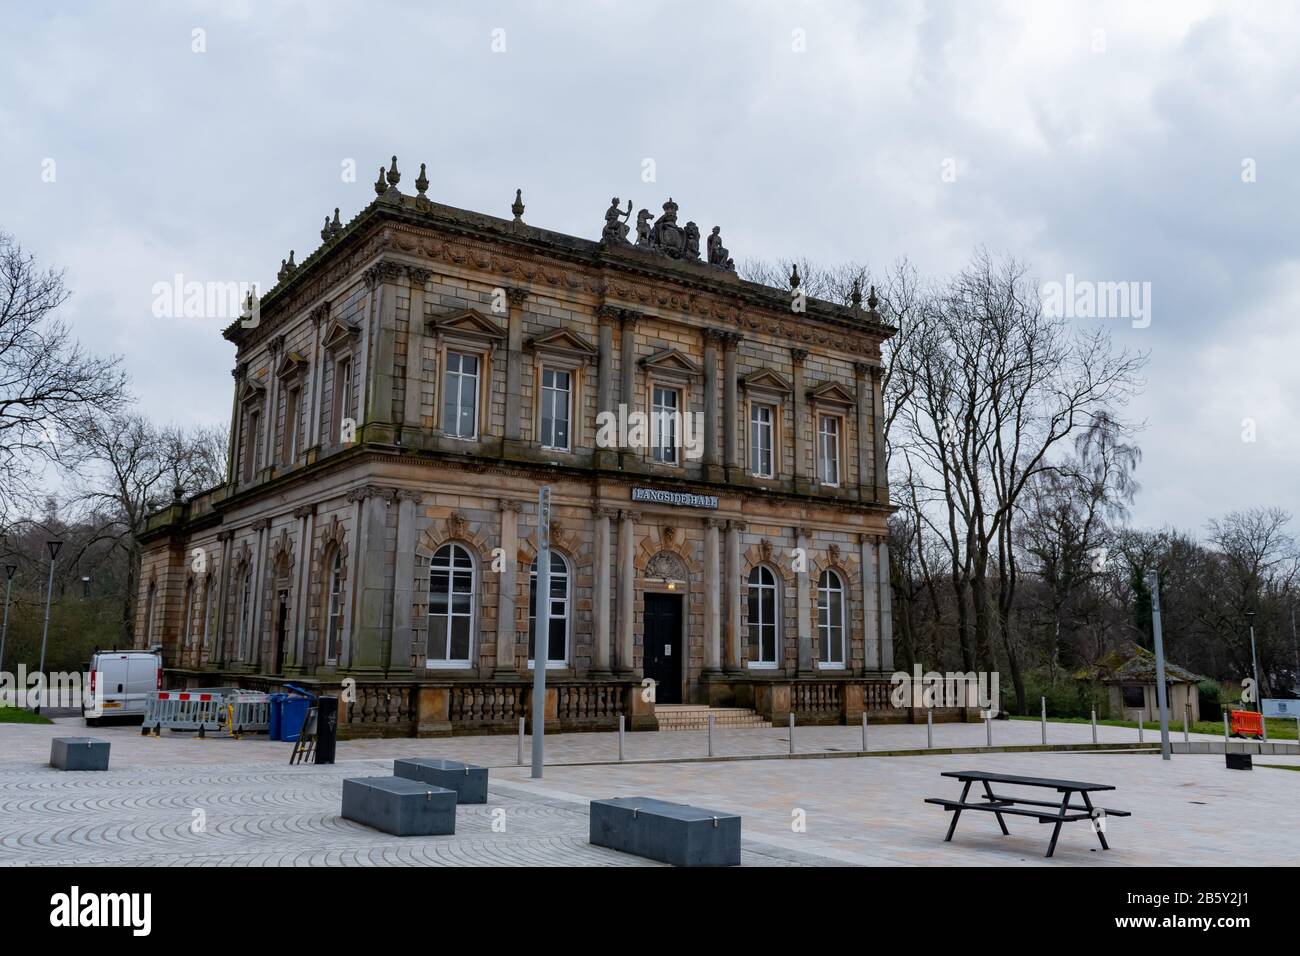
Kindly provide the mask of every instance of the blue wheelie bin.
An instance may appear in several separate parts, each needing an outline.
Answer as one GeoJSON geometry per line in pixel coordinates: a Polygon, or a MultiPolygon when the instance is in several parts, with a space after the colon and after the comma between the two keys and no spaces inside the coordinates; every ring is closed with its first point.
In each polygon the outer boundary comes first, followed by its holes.
{"type": "Polygon", "coordinates": [[[269,711],[268,739],[275,741],[283,739],[281,735],[283,728],[283,706],[289,695],[278,692],[268,695],[269,711]]]}
{"type": "Polygon", "coordinates": [[[280,735],[277,739],[288,742],[296,742],[311,704],[316,700],[315,695],[294,685],[285,685],[291,693],[282,695],[284,698],[280,723],[280,735]]]}

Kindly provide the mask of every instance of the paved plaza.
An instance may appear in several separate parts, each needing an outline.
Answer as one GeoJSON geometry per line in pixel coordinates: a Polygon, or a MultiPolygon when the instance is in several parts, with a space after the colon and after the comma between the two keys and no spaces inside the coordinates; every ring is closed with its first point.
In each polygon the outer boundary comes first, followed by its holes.
{"type": "MultiPolygon", "coordinates": [[[[1300,857],[1300,827],[1295,826],[1300,773],[1260,768],[1251,773],[1227,771],[1221,755],[1179,755],[1167,763],[1150,754],[1117,751],[839,757],[862,749],[860,727],[796,728],[797,759],[790,760],[787,728],[715,731],[713,761],[703,732],[627,734],[623,764],[619,764],[616,733],[558,735],[547,739],[548,768],[540,783],[516,763],[516,737],[482,737],[343,741],[334,766],[288,766],[291,745],[250,738],[141,737],[138,725],[83,728],[79,719],[67,717],[50,726],[0,724],[0,865],[652,865],[646,861],[587,844],[587,804],[593,798],[644,795],[742,814],[745,865],[1167,865],[1294,864],[1300,857]],[[492,767],[488,804],[458,808],[456,836],[395,838],[339,818],[342,778],[390,773],[392,758],[415,755],[451,757],[492,767]],[[1097,802],[1133,812],[1133,818],[1108,820],[1111,851],[1103,853],[1086,824],[1065,827],[1054,859],[1043,858],[1050,829],[1030,820],[1011,820],[1011,837],[1002,837],[989,814],[965,814],[952,844],[942,842],[949,815],[921,801],[928,796],[957,797],[961,787],[941,770],[980,769],[1113,783],[1120,789],[1097,802]],[[61,773],[47,767],[52,737],[88,734],[112,741],[112,769],[105,773],[61,773]]],[[[885,725],[869,729],[870,751],[925,748],[926,726],[885,725]]],[[[935,747],[975,747],[986,743],[983,724],[934,726],[935,747]]],[[[1039,744],[1036,722],[996,722],[996,744],[1039,744]]],[[[1055,744],[1091,742],[1088,726],[1052,724],[1048,740],[1055,744]]],[[[1101,743],[1136,743],[1133,729],[1101,727],[1101,743]]],[[[1259,762],[1300,766],[1300,756],[1266,756],[1259,762]]]]}

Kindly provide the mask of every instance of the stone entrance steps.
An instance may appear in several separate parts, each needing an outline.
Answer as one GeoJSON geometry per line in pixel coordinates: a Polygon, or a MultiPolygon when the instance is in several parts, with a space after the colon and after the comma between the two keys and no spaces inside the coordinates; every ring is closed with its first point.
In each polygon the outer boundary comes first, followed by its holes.
{"type": "Polygon", "coordinates": [[[770,728],[772,723],[763,719],[751,709],[739,708],[710,707],[705,705],[656,705],[655,712],[660,731],[707,730],[709,716],[714,718],[715,729],[759,728],[770,728]]]}

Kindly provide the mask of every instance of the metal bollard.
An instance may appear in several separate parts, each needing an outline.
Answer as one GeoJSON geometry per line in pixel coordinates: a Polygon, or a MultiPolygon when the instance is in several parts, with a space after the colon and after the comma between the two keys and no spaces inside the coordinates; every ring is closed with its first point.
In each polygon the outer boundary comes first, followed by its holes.
{"type": "Polygon", "coordinates": [[[1097,734],[1096,712],[1094,707],[1091,712],[1091,729],[1092,743],[1096,745],[1098,741],[1097,734]]]}
{"type": "Polygon", "coordinates": [[[1266,744],[1268,741],[1267,718],[1263,716],[1261,711],[1261,741],[1266,744]]]}
{"type": "Polygon", "coordinates": [[[624,758],[625,726],[625,716],[620,714],[618,726],[618,740],[619,760],[623,762],[624,758]]]}
{"type": "Polygon", "coordinates": [[[862,748],[863,752],[868,752],[868,714],[864,711],[861,718],[862,724],[862,748]]]}
{"type": "Polygon", "coordinates": [[[1190,701],[1185,705],[1183,717],[1183,726],[1184,744],[1190,744],[1190,733],[1189,729],[1190,723],[1189,717],[1190,713],[1190,701]]]}
{"type": "Polygon", "coordinates": [[[1230,736],[1229,727],[1229,716],[1224,712],[1222,719],[1223,719],[1224,737],[1225,745],[1229,740],[1230,736]]]}
{"type": "Polygon", "coordinates": [[[1041,698],[1041,741],[1043,745],[1047,745],[1047,716],[1046,699],[1045,696],[1041,698]]]}
{"type": "Polygon", "coordinates": [[[524,763],[525,718],[520,716],[518,724],[517,751],[517,765],[521,767],[524,763]]]}
{"type": "Polygon", "coordinates": [[[707,721],[708,756],[713,758],[714,754],[713,740],[714,720],[714,716],[709,714],[707,721]]]}
{"type": "Polygon", "coordinates": [[[933,738],[932,734],[933,728],[932,713],[933,713],[931,709],[927,709],[927,749],[932,749],[933,745],[933,738]]]}
{"type": "Polygon", "coordinates": [[[795,752],[794,732],[795,724],[795,717],[792,711],[789,715],[788,725],[789,729],[789,752],[792,756],[795,752]]]}
{"type": "Polygon", "coordinates": [[[1138,712],[1138,735],[1140,744],[1144,742],[1144,727],[1145,709],[1138,712]]]}
{"type": "Polygon", "coordinates": [[[993,746],[992,735],[992,717],[991,713],[986,713],[985,717],[986,731],[986,744],[989,748],[993,746]]]}

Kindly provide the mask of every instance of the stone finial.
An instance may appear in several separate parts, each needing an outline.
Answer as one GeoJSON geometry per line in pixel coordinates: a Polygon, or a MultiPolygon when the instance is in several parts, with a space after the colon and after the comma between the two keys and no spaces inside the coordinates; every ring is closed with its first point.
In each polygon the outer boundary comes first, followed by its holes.
{"type": "Polygon", "coordinates": [[[286,277],[288,272],[287,261],[286,259],[282,259],[280,268],[277,273],[277,281],[283,281],[286,277]]]}
{"type": "Polygon", "coordinates": [[[511,206],[511,209],[515,222],[522,222],[522,216],[525,210],[525,206],[522,200],[521,189],[517,189],[515,199],[511,206]]]}
{"type": "Polygon", "coordinates": [[[343,230],[340,219],[340,211],[338,207],[335,207],[333,219],[330,225],[330,233],[331,237],[336,236],[342,232],[343,230]]]}
{"type": "Polygon", "coordinates": [[[874,318],[879,318],[876,308],[878,301],[876,294],[875,286],[871,285],[869,289],[869,294],[867,299],[867,303],[870,315],[874,318]]]}
{"type": "Polygon", "coordinates": [[[378,177],[373,186],[377,196],[382,196],[386,188],[384,168],[380,165],[378,177]]]}
{"type": "Polygon", "coordinates": [[[861,282],[860,277],[854,277],[850,298],[854,308],[856,310],[861,308],[862,299],[861,282]]]}
{"type": "Polygon", "coordinates": [[[327,215],[324,220],[324,224],[320,232],[320,236],[323,242],[327,242],[330,238],[330,220],[327,215]]]}
{"type": "Polygon", "coordinates": [[[173,489],[173,499],[175,503],[179,504],[183,502],[184,494],[184,488],[177,484],[173,489]]]}
{"type": "Polygon", "coordinates": [[[401,176],[397,168],[397,158],[394,154],[391,159],[391,165],[386,175],[388,185],[395,188],[400,181],[401,176]]]}
{"type": "Polygon", "coordinates": [[[289,274],[297,270],[297,266],[294,260],[295,254],[294,250],[291,250],[287,263],[287,267],[289,274]]]}
{"type": "Polygon", "coordinates": [[[426,174],[426,164],[421,162],[419,174],[415,182],[418,195],[422,197],[424,196],[429,184],[426,174]]]}
{"type": "Polygon", "coordinates": [[[792,291],[797,291],[802,281],[798,271],[797,263],[792,263],[792,271],[789,280],[790,287],[792,291]]]}

